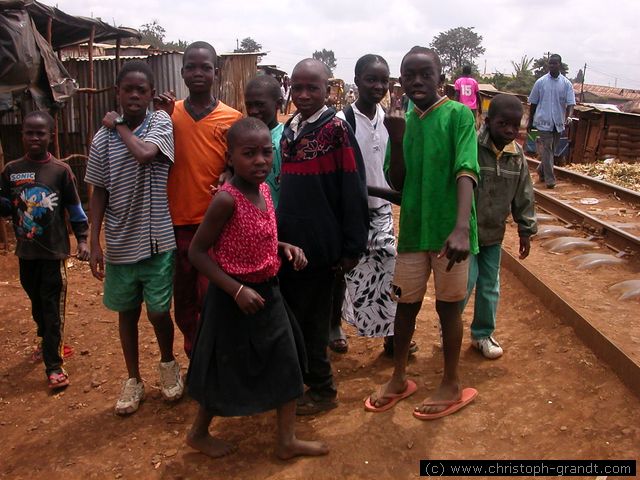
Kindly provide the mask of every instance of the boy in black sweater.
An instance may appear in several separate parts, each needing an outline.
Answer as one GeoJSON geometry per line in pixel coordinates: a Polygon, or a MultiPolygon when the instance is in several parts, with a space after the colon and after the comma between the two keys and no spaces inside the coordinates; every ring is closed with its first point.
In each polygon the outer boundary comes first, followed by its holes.
{"type": "Polygon", "coordinates": [[[282,141],[281,191],[277,214],[279,240],[301,246],[309,262],[305,270],[298,272],[284,266],[280,275],[282,292],[302,329],[308,361],[308,370],[304,376],[305,383],[309,388],[297,404],[298,415],[314,414],[336,407],[337,390],[334,382],[327,351],[332,300],[332,288],[335,275],[351,271],[366,248],[369,224],[366,185],[363,160],[352,132],[347,123],[335,116],[336,111],[324,105],[329,92],[327,67],[317,60],[307,59],[298,63],[291,74],[291,97],[298,111],[285,126],[282,141]]]}

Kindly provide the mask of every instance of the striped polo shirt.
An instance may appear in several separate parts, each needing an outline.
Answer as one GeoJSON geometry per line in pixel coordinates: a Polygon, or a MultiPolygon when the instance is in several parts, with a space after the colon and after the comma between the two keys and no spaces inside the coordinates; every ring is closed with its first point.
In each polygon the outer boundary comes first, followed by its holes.
{"type": "Polygon", "coordinates": [[[109,195],[105,215],[106,261],[113,264],[132,264],[150,257],[154,254],[170,251],[176,248],[172,223],[168,208],[167,193],[167,182],[169,170],[174,160],[174,144],[172,123],[168,114],[163,111],[148,113],[142,124],[135,129],[134,134],[146,142],[155,144],[160,152],[153,161],[145,165],[138,163],[130,152],[115,129],[111,130],[103,127],[96,133],[91,146],[85,181],[95,186],[105,188],[109,195]]]}

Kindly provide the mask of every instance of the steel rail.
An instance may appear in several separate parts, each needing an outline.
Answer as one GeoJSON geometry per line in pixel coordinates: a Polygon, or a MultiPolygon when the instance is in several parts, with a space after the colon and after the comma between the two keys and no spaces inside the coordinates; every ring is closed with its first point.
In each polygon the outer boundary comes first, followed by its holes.
{"type": "Polygon", "coordinates": [[[579,226],[593,234],[601,237],[608,246],[620,252],[624,252],[630,254],[640,254],[640,239],[589,214],[555,198],[551,195],[534,187],[535,198],[536,204],[542,209],[568,223],[579,226]]]}
{"type": "MultiPolygon", "coordinates": [[[[619,186],[579,173],[570,170],[562,167],[554,166],[554,173],[557,178],[566,180],[572,183],[577,183],[586,185],[596,191],[609,195],[615,195],[619,200],[633,203],[640,206],[640,193],[634,191],[623,187],[619,186]]],[[[537,160],[527,157],[527,162],[531,168],[537,168],[540,162],[537,160]]]]}
{"type": "Polygon", "coordinates": [[[548,309],[558,316],[562,322],[572,327],[578,338],[602,361],[611,367],[621,380],[636,396],[640,397],[640,365],[630,357],[598,328],[574,306],[551,288],[540,278],[509,252],[502,248],[502,265],[516,276],[525,286],[528,290],[539,298],[544,307],[548,309]]]}

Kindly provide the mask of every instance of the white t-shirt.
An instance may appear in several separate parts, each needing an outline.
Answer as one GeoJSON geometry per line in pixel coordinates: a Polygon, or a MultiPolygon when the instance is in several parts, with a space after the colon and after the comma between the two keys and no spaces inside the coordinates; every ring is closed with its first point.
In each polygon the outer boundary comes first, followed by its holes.
{"type": "MultiPolygon", "coordinates": [[[[373,186],[385,188],[390,188],[385,178],[383,169],[387,145],[389,136],[384,124],[385,113],[381,106],[377,104],[375,117],[371,120],[359,110],[354,102],[351,106],[354,112],[356,127],[355,136],[362,154],[364,162],[367,182],[367,186],[373,186]]],[[[368,196],[368,205],[370,209],[376,209],[390,203],[386,200],[376,197],[368,196]]],[[[337,117],[346,120],[344,113],[341,111],[337,113],[337,117]]]]}

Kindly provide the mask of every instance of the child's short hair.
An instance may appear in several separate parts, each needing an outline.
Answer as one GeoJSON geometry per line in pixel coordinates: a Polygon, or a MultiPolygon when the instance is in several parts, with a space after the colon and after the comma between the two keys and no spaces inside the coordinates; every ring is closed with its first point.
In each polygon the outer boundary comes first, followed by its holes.
{"type": "Polygon", "coordinates": [[[250,131],[256,131],[265,130],[270,136],[270,131],[267,125],[259,119],[254,117],[246,117],[237,121],[231,126],[227,132],[227,144],[228,150],[232,150],[237,144],[244,134],[250,131]]]}
{"type": "Polygon", "coordinates": [[[36,110],[37,111],[32,111],[26,114],[23,120],[23,126],[29,119],[34,118],[39,118],[45,121],[49,127],[49,131],[51,132],[54,130],[55,122],[52,116],[48,112],[36,110]]]}
{"type": "Polygon", "coordinates": [[[355,76],[361,75],[365,68],[374,63],[380,63],[384,64],[388,69],[389,67],[387,61],[382,57],[378,55],[374,54],[366,54],[358,59],[355,65],[355,76]]]}
{"type": "Polygon", "coordinates": [[[153,72],[150,67],[146,62],[139,60],[133,60],[125,63],[118,74],[116,80],[116,86],[119,86],[122,81],[127,74],[134,72],[143,73],[146,77],[148,82],[153,89],[154,85],[154,76],[153,72]]]}
{"type": "Polygon", "coordinates": [[[508,110],[513,111],[517,111],[521,116],[524,112],[524,110],[521,102],[517,96],[509,94],[498,94],[491,100],[488,111],[487,116],[490,118],[495,116],[503,112],[508,110]]]}
{"type": "Polygon", "coordinates": [[[471,74],[472,69],[470,65],[466,64],[467,65],[464,65],[462,69],[462,73],[467,75],[471,74]]]}
{"type": "Polygon", "coordinates": [[[274,100],[278,101],[278,100],[282,99],[282,91],[279,82],[273,77],[269,75],[261,75],[256,77],[255,77],[248,82],[245,88],[245,92],[249,91],[252,88],[262,88],[270,94],[274,100]]]}
{"type": "Polygon", "coordinates": [[[294,67],[292,71],[292,77],[297,70],[305,65],[314,64],[318,64],[323,67],[323,70],[327,80],[332,77],[331,71],[327,65],[319,60],[312,58],[307,58],[298,62],[294,67]]]}
{"type": "Polygon", "coordinates": [[[216,63],[217,59],[217,55],[216,51],[212,45],[207,42],[203,41],[196,41],[187,46],[183,54],[183,65],[188,54],[191,50],[200,49],[208,50],[212,57],[212,63],[216,63]]]}
{"type": "Polygon", "coordinates": [[[432,58],[438,70],[438,74],[440,75],[442,68],[440,59],[436,51],[433,49],[421,46],[413,46],[404,56],[401,62],[401,71],[406,58],[410,55],[415,54],[424,54],[432,58]]]}

